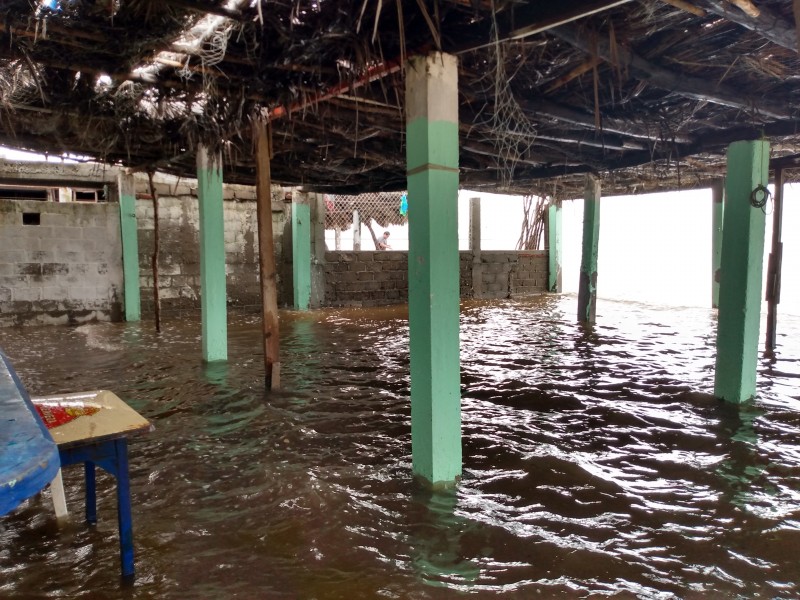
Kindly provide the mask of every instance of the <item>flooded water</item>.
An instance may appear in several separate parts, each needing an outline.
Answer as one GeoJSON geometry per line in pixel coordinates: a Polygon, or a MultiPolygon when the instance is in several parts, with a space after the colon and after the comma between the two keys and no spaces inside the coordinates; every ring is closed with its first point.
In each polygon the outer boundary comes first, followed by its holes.
{"type": "Polygon", "coordinates": [[[710,310],[665,308],[601,300],[595,329],[586,330],[574,323],[575,297],[548,297],[461,306],[464,479],[452,492],[431,494],[411,479],[408,332],[405,307],[282,314],[284,392],[264,394],[257,318],[248,315],[231,317],[229,363],[204,367],[200,360],[198,321],[168,321],[161,336],[151,331],[152,323],[87,325],[75,328],[0,330],[0,341],[33,395],[104,387],[113,390],[156,424],[156,431],[132,441],[130,448],[137,574],[132,587],[120,583],[113,485],[107,477],[98,477],[99,524],[92,528],[81,522],[81,469],[67,469],[66,486],[74,523],[59,531],[46,499],[33,500],[0,521],[0,594],[1,598],[308,599],[503,597],[774,598],[800,595],[800,318],[781,320],[778,359],[760,361],[758,400],[740,408],[713,399],[715,316],[710,310]]]}

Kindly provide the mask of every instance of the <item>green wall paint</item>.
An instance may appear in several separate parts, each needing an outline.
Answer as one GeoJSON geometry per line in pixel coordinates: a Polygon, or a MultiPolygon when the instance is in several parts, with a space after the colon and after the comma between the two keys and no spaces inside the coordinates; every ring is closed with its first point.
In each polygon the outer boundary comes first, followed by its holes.
{"type": "Polygon", "coordinates": [[[432,122],[421,117],[407,124],[407,171],[412,172],[426,165],[447,166],[458,169],[459,151],[457,142],[453,148],[447,147],[443,140],[458,139],[458,123],[446,121],[438,121],[432,122]]]}
{"type": "Polygon", "coordinates": [[[198,157],[198,188],[200,231],[201,306],[202,320],[202,343],[204,360],[208,362],[227,360],[227,325],[226,280],[224,234],[224,216],[221,162],[218,156],[214,164],[210,164],[204,152],[199,152],[198,157]]]}
{"type": "Polygon", "coordinates": [[[141,306],[139,272],[138,239],[136,212],[135,186],[133,176],[129,175],[122,175],[119,181],[119,203],[123,266],[125,319],[129,322],[139,321],[141,317],[141,306]]]}
{"type": "Polygon", "coordinates": [[[766,141],[733,142],[728,150],[723,229],[720,290],[715,381],[715,395],[727,401],[738,403],[751,399],[755,395],[762,280],[762,266],[766,217],[764,211],[750,204],[751,193],[759,185],[766,185],[768,181],[769,146],[766,141]]]}
{"type": "Polygon", "coordinates": [[[311,212],[309,202],[292,202],[292,234],[293,266],[293,303],[295,308],[299,310],[308,310],[311,296],[311,212]]]}
{"type": "Polygon", "coordinates": [[[411,58],[406,78],[406,103],[409,113],[407,124],[407,158],[409,210],[409,308],[413,471],[435,486],[450,485],[460,476],[462,467],[459,334],[459,271],[457,198],[458,194],[458,127],[457,64],[455,57],[439,53],[424,56],[411,58]]]}
{"type": "Polygon", "coordinates": [[[720,180],[713,185],[712,190],[712,308],[718,308],[719,304],[720,278],[722,249],[723,214],[724,208],[724,180],[720,180]]]}
{"type": "Polygon", "coordinates": [[[562,250],[562,208],[561,203],[557,201],[553,201],[548,208],[548,291],[558,293],[562,292],[562,266],[561,262],[562,250]]]}
{"type": "Polygon", "coordinates": [[[588,176],[585,196],[582,247],[582,256],[580,272],[578,303],[578,322],[594,323],[596,319],[597,277],[597,265],[599,242],[600,204],[600,184],[598,180],[588,176]]]}

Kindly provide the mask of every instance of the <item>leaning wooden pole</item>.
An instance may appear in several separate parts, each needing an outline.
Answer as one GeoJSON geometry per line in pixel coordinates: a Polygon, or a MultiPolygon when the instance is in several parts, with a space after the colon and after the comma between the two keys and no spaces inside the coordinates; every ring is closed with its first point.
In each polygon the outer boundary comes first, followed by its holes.
{"type": "Polygon", "coordinates": [[[262,298],[262,322],[265,376],[265,388],[270,389],[280,388],[279,325],[277,299],[277,274],[274,254],[271,187],[271,171],[272,145],[270,124],[259,117],[253,121],[253,129],[256,142],[257,194],[257,210],[259,253],[259,264],[262,298]]]}
{"type": "Polygon", "coordinates": [[[160,306],[158,262],[160,247],[159,210],[157,193],[154,185],[152,172],[148,172],[148,176],[150,193],[153,204],[154,213],[153,217],[154,223],[154,243],[153,252],[151,260],[153,277],[153,289],[155,328],[157,332],[161,332],[160,306]]]}
{"type": "Polygon", "coordinates": [[[766,339],[766,353],[769,355],[773,354],[776,347],[777,327],[777,306],[780,300],[782,262],[782,226],[784,179],[783,169],[778,166],[775,170],[775,184],[772,241],[768,264],[768,269],[766,287],[766,298],[768,305],[766,339]]]}

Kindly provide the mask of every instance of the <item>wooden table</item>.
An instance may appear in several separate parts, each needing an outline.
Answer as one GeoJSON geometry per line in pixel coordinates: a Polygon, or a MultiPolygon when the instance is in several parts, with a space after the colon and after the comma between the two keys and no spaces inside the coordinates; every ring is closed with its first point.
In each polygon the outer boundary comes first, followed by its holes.
{"type": "Polygon", "coordinates": [[[8,358],[0,350],[0,516],[7,514],[28,498],[38,493],[53,480],[59,470],[59,455],[55,444],[38,416],[24,387],[14,371],[8,358]]]}
{"type": "Polygon", "coordinates": [[[32,398],[33,403],[40,414],[58,448],[62,467],[79,463],[84,463],[86,490],[86,520],[90,523],[97,522],[96,501],[95,466],[100,467],[115,477],[117,482],[117,502],[122,576],[127,577],[134,575],[134,557],[127,449],[127,438],[131,435],[151,431],[153,426],[111,391],[96,391],[32,398]]]}

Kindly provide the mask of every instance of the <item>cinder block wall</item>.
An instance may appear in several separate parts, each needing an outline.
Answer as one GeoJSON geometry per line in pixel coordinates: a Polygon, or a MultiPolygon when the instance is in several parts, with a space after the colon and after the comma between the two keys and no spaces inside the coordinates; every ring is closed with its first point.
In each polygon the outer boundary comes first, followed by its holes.
{"type": "Polygon", "coordinates": [[[481,298],[495,299],[529,295],[545,292],[547,287],[548,270],[547,251],[486,251],[481,253],[481,263],[477,272],[482,272],[482,293],[481,298]]]}
{"type": "MultiPolygon", "coordinates": [[[[190,180],[183,183],[162,183],[156,185],[159,210],[159,286],[161,309],[166,314],[200,309],[199,207],[195,181],[190,180]]],[[[227,300],[230,307],[255,309],[261,307],[255,188],[247,186],[225,185],[223,189],[227,288],[227,300]]],[[[146,180],[137,179],[136,185],[141,297],[143,316],[151,316],[154,311],[152,257],[154,245],[154,210],[146,180]]],[[[273,229],[276,263],[280,265],[283,258],[281,253],[285,219],[282,194],[276,190],[273,197],[273,229]]],[[[283,280],[279,268],[279,290],[283,280]]]]}
{"type": "Polygon", "coordinates": [[[0,326],[50,324],[74,324],[96,320],[117,320],[121,313],[122,270],[118,204],[70,203],[62,204],[39,201],[0,200],[0,326]],[[23,224],[23,213],[38,215],[39,224],[23,224]]]}
{"type": "MultiPolygon", "coordinates": [[[[408,298],[408,255],[404,252],[362,252],[338,251],[325,253],[325,272],[326,278],[325,305],[337,307],[373,306],[406,302],[408,298]]],[[[545,293],[547,285],[547,251],[508,252],[486,251],[481,253],[479,262],[475,263],[473,252],[460,252],[460,289],[462,298],[478,298],[494,299],[545,293]],[[480,277],[482,284],[481,290],[476,294],[474,277],[480,277]]]]}

